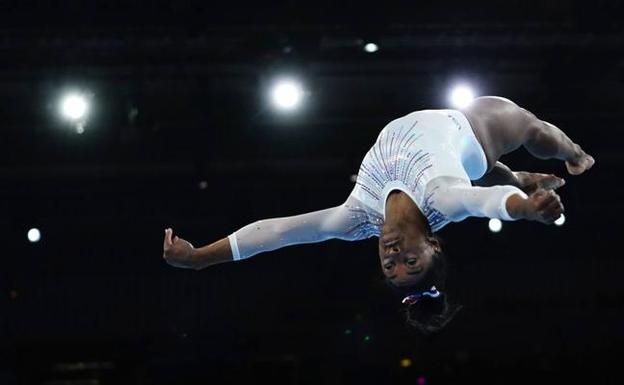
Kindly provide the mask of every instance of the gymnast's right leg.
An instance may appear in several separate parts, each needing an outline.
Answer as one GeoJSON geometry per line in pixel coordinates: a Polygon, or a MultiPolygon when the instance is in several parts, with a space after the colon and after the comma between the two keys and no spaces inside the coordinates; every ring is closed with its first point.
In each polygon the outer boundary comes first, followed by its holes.
{"type": "Polygon", "coordinates": [[[547,159],[552,158],[564,160],[569,173],[573,175],[577,175],[592,167],[595,161],[591,156],[585,153],[579,145],[575,143],[562,131],[554,125],[536,118],[537,121],[530,127],[524,146],[533,156],[542,159],[547,159]]]}
{"type": "Polygon", "coordinates": [[[468,119],[484,150],[488,163],[488,171],[493,169],[500,156],[509,153],[523,145],[534,157],[542,159],[559,159],[564,161],[570,174],[577,175],[592,167],[594,160],[591,156],[584,152],[580,146],[572,141],[565,133],[555,126],[538,118],[529,111],[504,98],[488,96],[475,99],[471,105],[462,111],[468,119]]]}

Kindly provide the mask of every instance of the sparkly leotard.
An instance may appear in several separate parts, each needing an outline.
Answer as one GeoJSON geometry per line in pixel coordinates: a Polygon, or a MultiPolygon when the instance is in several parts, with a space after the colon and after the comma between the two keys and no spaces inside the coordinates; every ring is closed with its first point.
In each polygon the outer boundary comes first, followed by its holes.
{"type": "Polygon", "coordinates": [[[458,222],[469,216],[487,217],[512,220],[505,208],[505,202],[510,195],[517,194],[527,197],[522,191],[512,186],[473,187],[471,181],[482,177],[487,169],[486,157],[468,121],[459,110],[425,110],[413,112],[391,122],[382,129],[375,142],[362,161],[354,188],[344,204],[331,208],[294,216],[259,220],[236,231],[228,237],[235,260],[247,258],[258,253],[294,244],[313,243],[332,238],[348,240],[358,240],[380,235],[380,230],[385,218],[385,202],[391,191],[400,190],[407,194],[424,214],[434,232],[451,222],[458,222]]]}

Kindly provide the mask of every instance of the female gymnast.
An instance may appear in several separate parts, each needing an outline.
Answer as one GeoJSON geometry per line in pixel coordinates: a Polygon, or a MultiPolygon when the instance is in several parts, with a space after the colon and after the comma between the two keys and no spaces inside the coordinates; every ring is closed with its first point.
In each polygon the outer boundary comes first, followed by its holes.
{"type": "Polygon", "coordinates": [[[164,258],[170,265],[198,270],[214,264],[239,260],[290,245],[319,242],[333,238],[355,241],[377,236],[379,260],[387,282],[403,296],[408,324],[427,334],[438,331],[452,319],[459,307],[449,302],[445,293],[445,259],[435,233],[450,222],[458,222],[470,216],[494,218],[509,221],[522,219],[551,224],[565,211],[560,198],[554,191],[566,182],[558,176],[525,172],[514,172],[498,161],[500,157],[522,146],[535,157],[542,159],[553,158],[563,160],[570,175],[580,174],[592,167],[595,161],[557,127],[540,119],[508,99],[490,96],[476,98],[471,105],[461,110],[426,110],[413,112],[392,121],[384,127],[362,161],[354,188],[344,203],[335,207],[294,216],[260,220],[242,227],[225,238],[199,248],[172,234],[172,228],[165,229],[164,258]]]}

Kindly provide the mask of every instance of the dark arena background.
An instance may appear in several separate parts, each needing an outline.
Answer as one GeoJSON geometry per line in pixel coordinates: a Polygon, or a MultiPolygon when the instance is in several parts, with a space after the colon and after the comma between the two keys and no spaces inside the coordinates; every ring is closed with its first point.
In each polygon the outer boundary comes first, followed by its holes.
{"type": "Polygon", "coordinates": [[[624,384],[624,257],[621,253],[624,156],[624,23],[622,2],[612,1],[358,2],[275,1],[271,2],[137,1],[0,1],[0,128],[2,135],[0,174],[2,261],[0,272],[0,385],[215,384],[624,384]],[[563,226],[524,221],[504,222],[501,232],[490,231],[488,219],[472,218],[446,227],[440,232],[450,262],[448,283],[451,297],[465,307],[442,333],[428,339],[406,327],[400,304],[383,282],[375,237],[359,242],[333,241],[289,247],[197,271],[172,267],[163,260],[163,230],[168,227],[197,246],[209,244],[256,220],[299,214],[340,205],[351,191],[362,158],[387,122],[418,109],[453,108],[453,88],[464,85],[464,95],[503,95],[558,126],[597,160],[595,166],[583,175],[570,177],[561,161],[537,160],[522,149],[502,158],[512,169],[551,173],[566,177],[567,184],[559,191],[566,208],[563,226]],[[294,82],[276,94],[274,88],[282,78],[294,82]]]}

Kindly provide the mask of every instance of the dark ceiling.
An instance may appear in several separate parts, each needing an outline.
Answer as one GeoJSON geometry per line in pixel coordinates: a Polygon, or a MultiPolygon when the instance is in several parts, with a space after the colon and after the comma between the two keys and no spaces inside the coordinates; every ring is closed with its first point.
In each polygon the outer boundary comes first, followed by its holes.
{"type": "Polygon", "coordinates": [[[624,306],[623,261],[617,248],[624,198],[619,181],[624,168],[622,123],[624,119],[624,38],[621,3],[613,1],[488,1],[480,3],[409,1],[394,4],[284,1],[266,3],[179,1],[0,1],[0,127],[5,145],[0,157],[0,229],[6,246],[0,280],[0,384],[42,384],[53,379],[98,377],[101,383],[203,383],[207,380],[235,383],[264,379],[286,383],[358,383],[425,378],[432,384],[453,383],[479,377],[486,383],[510,383],[534,376],[617,384],[612,358],[622,355],[624,306]],[[447,90],[459,80],[472,83],[480,95],[504,95],[561,128],[596,158],[596,166],[584,176],[567,176],[561,162],[536,160],[521,150],[503,159],[513,168],[560,174],[569,181],[561,191],[569,221],[561,228],[521,222],[506,224],[501,234],[490,234],[483,219],[470,219],[441,231],[451,263],[449,287],[464,309],[442,335],[429,341],[405,329],[395,298],[382,286],[374,239],[356,243],[336,241],[285,248],[244,261],[197,271],[176,270],[161,259],[162,230],[168,226],[197,245],[210,243],[257,219],[298,214],[341,204],[353,187],[351,177],[381,128],[392,119],[417,109],[448,108],[447,90]],[[304,109],[286,117],[272,110],[266,100],[267,86],[282,73],[299,77],[306,87],[304,109]],[[94,107],[82,135],[57,117],[58,97],[69,88],[88,92],[94,107]],[[42,241],[29,244],[25,232],[34,225],[42,230],[42,241]],[[380,45],[372,55],[361,49],[370,40],[380,45]],[[408,356],[415,364],[402,370],[397,363],[408,356]]]}

